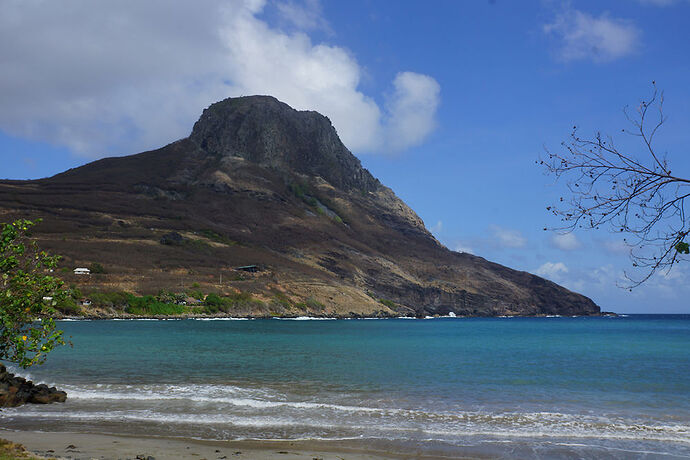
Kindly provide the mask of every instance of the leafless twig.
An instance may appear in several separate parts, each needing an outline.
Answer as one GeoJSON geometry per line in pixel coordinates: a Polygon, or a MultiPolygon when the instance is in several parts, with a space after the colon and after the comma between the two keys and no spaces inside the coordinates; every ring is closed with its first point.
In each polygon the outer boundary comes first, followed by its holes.
{"type": "Polygon", "coordinates": [[[619,150],[611,137],[597,132],[593,138],[581,137],[574,126],[569,140],[562,143],[562,153],[546,152],[548,158],[540,160],[549,174],[567,181],[570,198],[561,197],[557,205],[546,207],[564,223],[553,230],[574,230],[578,228],[598,229],[602,227],[627,235],[624,241],[629,245],[632,266],[646,270],[641,278],[635,278],[626,273],[629,288],[636,287],[648,280],[659,269],[669,270],[688,253],[687,237],[690,232],[686,215],[686,199],[690,197],[690,180],[673,175],[665,156],[660,156],[654,146],[655,136],[666,120],[663,111],[664,97],[653,82],[654,89],[651,97],[641,103],[633,113],[626,108],[624,112],[631,127],[623,133],[641,138],[645,153],[640,157],[619,150]]]}

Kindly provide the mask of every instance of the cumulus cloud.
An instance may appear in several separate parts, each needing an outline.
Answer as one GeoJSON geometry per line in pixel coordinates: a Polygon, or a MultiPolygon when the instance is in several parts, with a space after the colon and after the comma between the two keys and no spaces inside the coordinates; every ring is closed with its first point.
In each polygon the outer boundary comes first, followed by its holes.
{"type": "Polygon", "coordinates": [[[564,263],[560,262],[546,262],[533,272],[536,274],[536,275],[550,279],[555,281],[560,279],[561,276],[569,271],[567,267],[564,263]]]}
{"type": "Polygon", "coordinates": [[[80,154],[92,157],[132,153],[160,146],[187,135],[204,107],[225,97],[255,94],[270,94],[300,110],[317,110],[330,118],[345,144],[356,153],[400,151],[422,142],[432,129],[439,98],[439,85],[429,76],[402,71],[392,83],[392,95],[383,108],[359,89],[361,66],[346,48],[314,42],[304,31],[325,26],[317,0],[277,2],[278,12],[299,29],[289,33],[268,23],[262,15],[267,6],[265,0],[206,1],[202,7],[193,3],[153,0],[141,3],[133,0],[94,2],[86,0],[66,0],[58,2],[0,0],[0,60],[3,64],[0,81],[0,129],[8,134],[65,146],[80,154]]]}
{"type": "Polygon", "coordinates": [[[434,116],[440,101],[440,85],[431,77],[411,72],[402,72],[397,75],[394,81],[395,91],[388,104],[388,111],[391,115],[388,124],[389,129],[388,136],[387,149],[394,151],[401,150],[421,143],[435,128],[434,116]]]}
{"type": "Polygon", "coordinates": [[[568,8],[556,16],[552,23],[544,25],[543,29],[545,33],[556,36],[560,40],[559,57],[565,61],[570,61],[584,59],[591,59],[597,61],[608,61],[623,57],[633,53],[638,47],[640,31],[629,21],[611,17],[606,13],[596,17],[572,8],[568,8]]]}
{"type": "Polygon", "coordinates": [[[504,248],[521,248],[526,246],[527,240],[520,232],[516,230],[503,228],[497,225],[493,225],[489,227],[493,237],[493,242],[504,248]]]}
{"type": "Polygon", "coordinates": [[[552,237],[551,240],[552,245],[557,248],[566,251],[570,251],[575,250],[581,247],[581,244],[574,233],[566,233],[564,234],[557,234],[552,237]]]}

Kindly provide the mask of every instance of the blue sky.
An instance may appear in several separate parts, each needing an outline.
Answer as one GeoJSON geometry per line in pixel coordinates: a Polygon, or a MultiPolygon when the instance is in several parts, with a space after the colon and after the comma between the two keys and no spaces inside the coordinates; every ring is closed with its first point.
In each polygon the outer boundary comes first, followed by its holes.
{"type": "MultiPolygon", "coordinates": [[[[415,209],[439,240],[451,249],[468,251],[517,269],[539,274],[593,298],[603,309],[621,312],[690,312],[690,266],[687,262],[630,292],[615,286],[630,263],[620,237],[603,230],[563,236],[542,229],[559,223],[544,209],[561,195],[563,190],[534,163],[546,147],[556,150],[575,124],[587,135],[597,130],[617,136],[625,125],[622,108],[635,105],[652,92],[652,79],[665,94],[665,112],[669,118],[658,138],[657,148],[666,154],[676,174],[690,178],[690,157],[687,153],[690,112],[690,2],[684,0],[570,1],[372,1],[263,0],[187,2],[94,2],[71,0],[49,3],[0,0],[0,60],[6,70],[0,78],[0,178],[26,179],[49,176],[100,157],[135,153],[157,147],[187,135],[203,108],[218,99],[245,94],[272,94],[297,108],[317,110],[330,117],[344,141],[370,171],[415,209]]],[[[641,145],[621,137],[621,145],[642,156],[641,145]]]]}

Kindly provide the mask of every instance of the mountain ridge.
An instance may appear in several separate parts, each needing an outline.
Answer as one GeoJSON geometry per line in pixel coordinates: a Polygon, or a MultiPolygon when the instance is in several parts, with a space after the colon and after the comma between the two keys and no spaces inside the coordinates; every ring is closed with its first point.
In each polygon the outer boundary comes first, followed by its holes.
{"type": "Polygon", "coordinates": [[[414,211],[369,173],[342,143],[327,117],[311,111],[297,111],[269,95],[225,99],[206,108],[188,136],[159,149],[128,156],[102,159],[46,179],[30,181],[0,181],[0,220],[31,216],[45,219],[35,234],[43,246],[65,256],[65,262],[70,265],[98,263],[108,267],[108,273],[85,280],[67,273],[60,276],[89,290],[127,290],[140,293],[184,288],[185,280],[218,293],[247,292],[262,302],[228,314],[255,316],[292,316],[311,313],[321,316],[417,316],[454,314],[471,316],[577,314],[599,314],[600,310],[591,300],[534,275],[510,269],[477,256],[449,251],[434,238],[414,211]],[[180,246],[160,244],[161,238],[172,231],[188,242],[180,246]],[[263,268],[258,274],[238,275],[234,267],[257,264],[263,268]]]}

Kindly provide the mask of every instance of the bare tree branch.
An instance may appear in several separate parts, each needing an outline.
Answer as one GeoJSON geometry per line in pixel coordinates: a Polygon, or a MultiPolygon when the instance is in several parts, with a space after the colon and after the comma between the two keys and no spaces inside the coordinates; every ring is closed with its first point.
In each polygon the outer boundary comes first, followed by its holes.
{"type": "Polygon", "coordinates": [[[690,198],[690,179],[674,176],[665,157],[660,156],[654,146],[654,137],[667,119],[663,112],[664,97],[653,81],[653,94],[648,100],[642,101],[633,114],[627,107],[623,111],[632,129],[624,129],[623,133],[641,138],[645,153],[639,157],[619,150],[610,136],[604,136],[598,132],[591,138],[581,137],[574,126],[569,140],[561,144],[563,148],[561,152],[545,151],[548,157],[538,162],[546,168],[547,173],[566,181],[570,198],[561,197],[557,205],[546,208],[561,219],[562,225],[552,230],[571,231],[581,228],[597,229],[604,227],[627,236],[624,240],[629,247],[632,266],[643,271],[640,277],[632,277],[626,272],[627,288],[638,287],[659,270],[669,270],[690,252],[686,239],[690,231],[686,213],[686,199],[690,198]]]}

